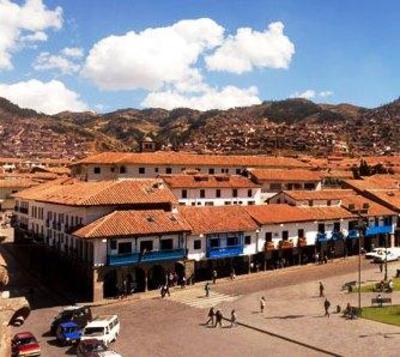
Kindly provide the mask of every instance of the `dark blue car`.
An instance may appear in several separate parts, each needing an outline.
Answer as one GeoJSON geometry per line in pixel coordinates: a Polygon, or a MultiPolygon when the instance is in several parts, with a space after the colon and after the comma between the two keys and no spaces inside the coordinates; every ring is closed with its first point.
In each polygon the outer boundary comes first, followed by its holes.
{"type": "Polygon", "coordinates": [[[74,322],[70,321],[68,322],[64,322],[60,324],[59,325],[56,332],[56,337],[59,342],[64,345],[69,344],[78,343],[82,335],[82,329],[74,322]]]}

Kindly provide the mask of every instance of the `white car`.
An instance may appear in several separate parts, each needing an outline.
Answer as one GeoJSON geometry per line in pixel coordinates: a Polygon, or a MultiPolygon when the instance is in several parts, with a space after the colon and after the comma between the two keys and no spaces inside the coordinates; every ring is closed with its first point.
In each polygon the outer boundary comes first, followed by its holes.
{"type": "Polygon", "coordinates": [[[365,254],[365,258],[368,259],[373,259],[378,256],[383,255],[384,253],[385,248],[374,248],[372,251],[365,254]]]}
{"type": "Polygon", "coordinates": [[[395,261],[399,259],[399,257],[398,255],[388,251],[386,256],[385,252],[382,254],[375,257],[374,260],[375,263],[384,263],[385,261],[389,262],[391,261],[395,261]]]}
{"type": "Polygon", "coordinates": [[[100,315],[93,320],[87,324],[83,331],[83,336],[82,334],[81,340],[96,339],[101,341],[107,346],[112,342],[116,340],[119,334],[120,330],[120,323],[117,315],[100,315]]]}

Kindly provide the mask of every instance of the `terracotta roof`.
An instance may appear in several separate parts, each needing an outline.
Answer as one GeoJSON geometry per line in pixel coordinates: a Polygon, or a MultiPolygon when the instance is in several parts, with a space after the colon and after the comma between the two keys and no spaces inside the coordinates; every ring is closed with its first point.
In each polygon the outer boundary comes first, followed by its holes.
{"type": "Polygon", "coordinates": [[[396,213],[388,208],[371,200],[360,195],[353,195],[344,197],[342,201],[341,206],[351,211],[350,205],[353,205],[355,210],[359,210],[363,209],[365,204],[368,204],[368,212],[366,215],[371,217],[374,216],[385,216],[396,215],[396,213]]]}
{"type": "Polygon", "coordinates": [[[256,156],[236,155],[205,155],[177,152],[134,153],[109,152],[105,152],[84,158],[73,165],[84,164],[136,164],[159,165],[174,165],[209,166],[222,166],[245,167],[271,167],[294,168],[304,168],[310,166],[297,159],[289,157],[256,156]]]}
{"type": "Polygon", "coordinates": [[[103,238],[137,236],[141,236],[165,233],[178,233],[192,230],[191,228],[179,213],[166,212],[162,210],[146,210],[142,211],[136,210],[131,210],[127,211],[116,211],[91,223],[86,226],[81,228],[72,234],[82,238],[103,238]]]}
{"type": "Polygon", "coordinates": [[[344,218],[353,218],[357,217],[343,208],[335,206],[323,207],[304,207],[292,206],[285,204],[269,204],[271,205],[259,206],[244,206],[247,212],[260,224],[274,224],[294,222],[333,220],[344,218]]]}
{"type": "Polygon", "coordinates": [[[282,191],[286,195],[297,201],[304,200],[328,200],[341,199],[350,195],[354,195],[357,193],[351,189],[324,189],[322,190],[312,191],[308,190],[282,191]]]}
{"type": "Polygon", "coordinates": [[[21,179],[15,178],[17,179],[0,179],[0,188],[30,188],[30,187],[38,185],[39,183],[36,182],[29,179],[21,179]]]}
{"type": "Polygon", "coordinates": [[[193,175],[163,175],[159,177],[163,179],[170,188],[255,188],[260,186],[256,184],[249,179],[243,176],[237,175],[206,175],[197,174],[193,175]]]}
{"type": "Polygon", "coordinates": [[[348,170],[334,169],[328,169],[330,170],[321,172],[321,175],[325,178],[332,178],[347,179],[351,179],[353,178],[353,174],[352,171],[348,170]]]}
{"type": "Polygon", "coordinates": [[[242,206],[223,206],[201,207],[195,207],[184,206],[179,207],[179,211],[189,224],[191,225],[193,234],[208,234],[224,232],[236,232],[257,230],[258,226],[242,206]]]}
{"type": "Polygon", "coordinates": [[[250,171],[251,175],[255,177],[259,181],[275,181],[273,182],[282,181],[289,181],[294,182],[298,181],[305,182],[313,182],[321,180],[321,176],[320,172],[303,169],[293,169],[289,170],[273,169],[252,169],[248,171],[250,171]]]}
{"type": "Polygon", "coordinates": [[[58,179],[51,182],[43,184],[33,188],[16,193],[14,197],[22,199],[33,200],[44,202],[67,205],[80,206],[107,205],[124,205],[158,203],[167,203],[176,202],[176,198],[161,180],[153,179],[137,179],[90,182],[81,181],[74,179],[58,179]]]}
{"type": "Polygon", "coordinates": [[[377,201],[383,204],[385,204],[395,210],[399,211],[400,209],[400,191],[398,190],[367,190],[366,192],[372,199],[377,201]]]}
{"type": "Polygon", "coordinates": [[[391,177],[390,175],[379,175],[379,177],[372,176],[367,178],[350,180],[343,180],[344,184],[355,189],[360,191],[372,189],[398,189],[400,186],[400,181],[395,176],[391,177]]]}

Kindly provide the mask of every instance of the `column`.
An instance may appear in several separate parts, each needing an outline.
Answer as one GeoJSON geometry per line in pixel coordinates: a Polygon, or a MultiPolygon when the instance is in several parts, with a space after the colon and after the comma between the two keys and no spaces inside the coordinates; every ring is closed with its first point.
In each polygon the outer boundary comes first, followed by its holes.
{"type": "Polygon", "coordinates": [[[92,300],[93,302],[100,301],[103,299],[103,281],[101,272],[98,271],[101,269],[93,269],[92,274],[92,300]]]}
{"type": "Polygon", "coordinates": [[[394,247],[395,245],[395,238],[394,234],[390,234],[390,240],[389,245],[390,247],[394,247]]]}

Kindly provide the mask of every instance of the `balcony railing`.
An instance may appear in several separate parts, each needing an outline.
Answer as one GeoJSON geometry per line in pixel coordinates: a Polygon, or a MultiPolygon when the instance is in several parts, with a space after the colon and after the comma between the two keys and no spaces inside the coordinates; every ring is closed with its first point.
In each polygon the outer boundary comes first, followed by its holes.
{"type": "Polygon", "coordinates": [[[278,244],[279,248],[282,249],[290,249],[294,247],[293,241],[285,240],[280,240],[278,244]]]}
{"type": "Polygon", "coordinates": [[[385,225],[383,226],[373,226],[367,227],[365,234],[365,236],[371,236],[379,234],[389,234],[393,233],[393,229],[392,225],[385,225]]]}
{"type": "Polygon", "coordinates": [[[186,250],[182,248],[178,248],[180,249],[163,250],[157,251],[152,251],[141,254],[140,261],[144,262],[165,261],[182,259],[184,258],[186,254],[186,250]]]}
{"type": "Polygon", "coordinates": [[[140,254],[138,253],[129,253],[131,254],[127,254],[109,255],[107,257],[107,264],[113,266],[120,266],[124,265],[135,264],[139,262],[140,258],[140,254]]]}
{"type": "Polygon", "coordinates": [[[344,234],[340,231],[333,231],[331,234],[330,239],[335,240],[333,241],[342,240],[344,239],[344,234]]]}
{"type": "Polygon", "coordinates": [[[357,229],[351,229],[348,231],[348,235],[347,238],[350,239],[357,239],[359,237],[359,233],[357,229]]]}
{"type": "Polygon", "coordinates": [[[236,256],[243,254],[243,245],[238,245],[236,246],[232,246],[220,248],[221,247],[215,248],[208,248],[207,251],[207,257],[212,258],[220,258],[236,256]]]}
{"type": "Polygon", "coordinates": [[[265,250],[268,251],[272,251],[276,249],[274,243],[271,241],[267,241],[265,244],[265,250]]]}

